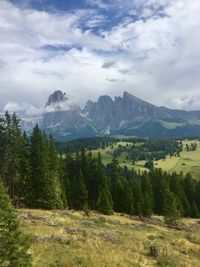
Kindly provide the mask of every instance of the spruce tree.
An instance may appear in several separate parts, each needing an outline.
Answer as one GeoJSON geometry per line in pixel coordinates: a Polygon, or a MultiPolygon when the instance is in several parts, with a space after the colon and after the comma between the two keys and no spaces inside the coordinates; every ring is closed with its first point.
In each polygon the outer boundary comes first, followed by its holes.
{"type": "Polygon", "coordinates": [[[97,203],[97,210],[103,214],[108,215],[112,214],[113,213],[112,206],[112,199],[109,187],[105,176],[103,177],[102,178],[99,193],[97,203]]]}
{"type": "Polygon", "coordinates": [[[73,208],[73,199],[74,195],[72,187],[74,175],[74,161],[73,156],[71,152],[71,148],[68,144],[64,160],[63,161],[63,172],[62,170],[63,183],[65,190],[65,191],[67,202],[70,208],[73,208]]]}
{"type": "Polygon", "coordinates": [[[31,266],[31,258],[27,251],[30,246],[30,241],[28,237],[23,233],[20,227],[20,223],[16,213],[13,207],[4,187],[1,178],[0,181],[0,266],[21,267],[26,267],[31,266]]]}
{"type": "Polygon", "coordinates": [[[194,218],[199,218],[200,217],[200,213],[198,208],[195,202],[193,202],[191,206],[191,217],[194,218]]]}
{"type": "Polygon", "coordinates": [[[18,191],[20,187],[20,179],[21,179],[19,171],[19,167],[20,155],[22,143],[22,136],[20,126],[20,122],[15,113],[14,112],[11,116],[7,111],[5,114],[5,145],[4,166],[4,172],[3,176],[5,177],[6,184],[8,188],[8,191],[9,195],[14,202],[15,205],[19,204],[18,203],[18,191]]]}
{"type": "Polygon", "coordinates": [[[145,217],[149,217],[151,216],[153,211],[152,210],[152,204],[151,197],[150,197],[148,192],[145,192],[144,194],[143,209],[143,214],[145,217]]]}
{"type": "Polygon", "coordinates": [[[78,210],[87,210],[88,208],[88,194],[84,179],[82,172],[80,170],[80,173],[75,177],[74,182],[72,186],[74,196],[73,197],[73,208],[77,209],[78,210]]]}
{"type": "Polygon", "coordinates": [[[143,203],[144,202],[142,189],[141,186],[141,180],[139,178],[135,178],[137,179],[134,179],[133,184],[133,191],[134,207],[134,213],[137,215],[142,215],[143,203]]]}
{"type": "Polygon", "coordinates": [[[164,208],[165,222],[169,225],[174,225],[174,226],[179,224],[181,217],[181,213],[179,209],[178,208],[177,201],[175,195],[168,189],[167,188],[165,195],[164,204],[164,208]]]}
{"type": "Polygon", "coordinates": [[[32,207],[48,209],[58,209],[63,208],[62,197],[62,193],[61,184],[58,175],[58,157],[55,149],[53,140],[49,139],[39,128],[37,124],[33,131],[31,138],[31,156],[30,154],[31,162],[31,185],[30,206],[32,207]]]}
{"type": "Polygon", "coordinates": [[[29,139],[24,131],[22,138],[21,145],[19,153],[20,157],[19,158],[19,177],[17,187],[17,194],[18,204],[23,206],[27,206],[28,204],[29,195],[31,190],[30,178],[31,174],[30,157],[30,144],[29,139]]]}

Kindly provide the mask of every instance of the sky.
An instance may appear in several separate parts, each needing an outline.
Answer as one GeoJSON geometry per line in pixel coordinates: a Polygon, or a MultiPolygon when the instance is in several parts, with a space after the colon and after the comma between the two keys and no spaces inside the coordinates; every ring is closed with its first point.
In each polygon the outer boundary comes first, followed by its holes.
{"type": "Polygon", "coordinates": [[[200,109],[200,0],[102,0],[0,0],[0,110],[14,110],[18,111],[25,110],[30,115],[41,111],[46,102],[49,95],[55,90],[63,90],[69,98],[83,106],[88,99],[95,101],[101,95],[107,94],[112,97],[120,95],[125,91],[159,106],[164,106],[189,110],[200,109]]]}

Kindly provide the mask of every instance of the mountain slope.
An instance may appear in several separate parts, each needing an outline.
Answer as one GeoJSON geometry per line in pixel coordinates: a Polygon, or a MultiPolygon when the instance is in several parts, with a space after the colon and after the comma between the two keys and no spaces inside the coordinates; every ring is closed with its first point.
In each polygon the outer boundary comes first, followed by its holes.
{"type": "Polygon", "coordinates": [[[151,137],[174,136],[200,136],[200,111],[193,111],[175,110],[164,107],[160,107],[156,106],[125,92],[122,97],[115,97],[114,100],[109,96],[100,96],[97,102],[88,101],[84,109],[72,102],[66,95],[60,91],[55,91],[49,98],[45,106],[44,111],[40,120],[40,126],[46,131],[53,134],[58,140],[69,140],[82,137],[88,137],[98,135],[119,135],[134,136],[151,137]]]}

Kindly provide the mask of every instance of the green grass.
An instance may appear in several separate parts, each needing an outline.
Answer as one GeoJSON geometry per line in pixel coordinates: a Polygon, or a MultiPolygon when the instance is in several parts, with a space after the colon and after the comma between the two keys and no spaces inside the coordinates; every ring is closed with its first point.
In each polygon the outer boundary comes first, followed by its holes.
{"type": "Polygon", "coordinates": [[[67,211],[57,211],[25,210],[18,210],[23,220],[24,231],[33,236],[33,241],[30,252],[33,259],[33,267],[53,266],[72,267],[113,267],[164,266],[175,266],[196,267],[200,266],[200,225],[196,219],[184,219],[182,223],[186,226],[181,230],[173,230],[166,227],[162,217],[157,216],[146,222],[140,221],[138,218],[120,214],[114,214],[110,216],[106,216],[92,212],[87,216],[82,212],[66,210],[67,211]],[[155,245],[158,250],[158,259],[151,258],[149,254],[151,245],[155,245]]]}
{"type": "MultiPolygon", "coordinates": [[[[99,151],[101,154],[103,164],[107,164],[111,162],[113,158],[112,152],[119,146],[130,146],[133,144],[130,142],[124,142],[122,141],[115,144],[104,149],[100,149],[94,150],[91,151],[93,156],[97,158],[99,151]]],[[[117,158],[120,164],[124,165],[124,162],[126,158],[126,154],[124,153],[123,153],[117,158]]],[[[126,161],[126,165],[130,168],[134,167],[133,166],[131,161],[126,161]]]]}
{"type": "MultiPolygon", "coordinates": [[[[200,143],[198,140],[194,140],[190,141],[185,140],[183,143],[184,147],[183,152],[180,153],[180,157],[171,157],[170,159],[169,155],[166,160],[160,160],[155,162],[154,165],[156,168],[160,168],[164,170],[164,171],[171,172],[175,171],[178,173],[182,172],[185,174],[189,172],[190,172],[193,177],[197,179],[200,179],[200,143]],[[192,144],[190,143],[195,142],[199,145],[198,146],[196,151],[193,151],[187,152],[185,148],[186,144],[192,144]]],[[[104,149],[93,150],[92,152],[93,156],[97,156],[99,151],[101,153],[103,164],[107,164],[111,162],[113,158],[112,154],[113,150],[117,148],[119,145],[124,146],[130,146],[133,144],[129,142],[123,142],[123,141],[104,149]]],[[[134,168],[137,171],[147,171],[149,170],[144,167],[145,161],[138,161],[133,165],[132,161],[126,159],[127,153],[128,152],[124,152],[119,156],[117,157],[117,161],[118,160],[121,167],[127,166],[130,169],[134,168]]]]}
{"type": "Polygon", "coordinates": [[[186,144],[189,144],[196,141],[185,141],[187,140],[183,141],[184,147],[184,148],[183,152],[180,153],[180,157],[174,157],[170,158],[169,156],[166,160],[162,160],[155,162],[157,163],[156,167],[159,168],[160,168],[169,172],[171,172],[175,171],[179,173],[182,172],[185,174],[189,172],[190,172],[193,177],[197,179],[200,179],[200,144],[197,140],[196,142],[198,145],[198,147],[196,151],[191,151],[187,152],[185,148],[186,144]]]}

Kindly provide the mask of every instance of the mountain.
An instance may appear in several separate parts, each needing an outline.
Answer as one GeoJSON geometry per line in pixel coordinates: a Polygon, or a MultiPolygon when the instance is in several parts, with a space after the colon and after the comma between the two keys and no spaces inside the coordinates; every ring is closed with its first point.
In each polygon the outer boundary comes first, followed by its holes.
{"type": "Polygon", "coordinates": [[[82,111],[80,107],[68,98],[67,99],[66,94],[60,91],[56,91],[51,95],[50,95],[47,103],[46,103],[44,111],[42,116],[43,116],[42,124],[40,125],[46,132],[51,133],[60,139],[72,139],[79,138],[83,136],[93,136],[96,134],[93,130],[90,124],[82,115],[82,111]]]}
{"type": "Polygon", "coordinates": [[[159,107],[149,103],[132,95],[127,92],[124,92],[122,97],[115,97],[114,100],[109,96],[100,96],[97,102],[88,101],[86,105],[83,109],[68,98],[65,93],[56,90],[49,98],[46,104],[39,124],[46,132],[51,133],[59,140],[69,140],[77,138],[94,136],[99,135],[122,135],[129,136],[152,137],[177,136],[200,136],[200,111],[189,111],[169,109],[165,107],[159,107]]]}

